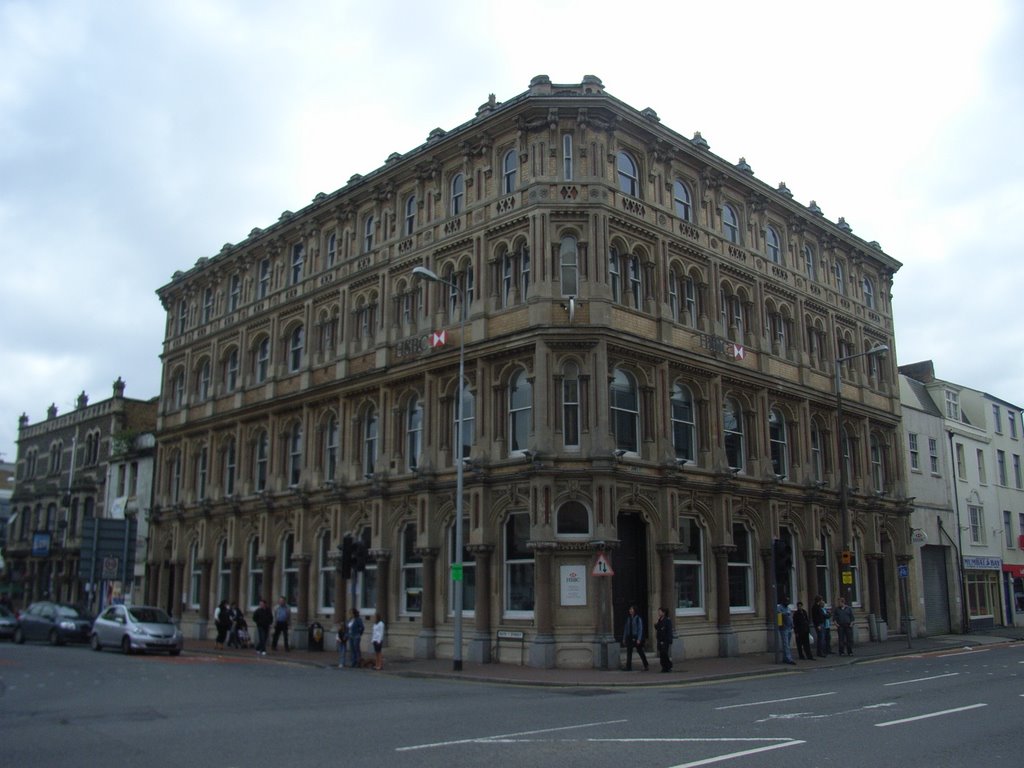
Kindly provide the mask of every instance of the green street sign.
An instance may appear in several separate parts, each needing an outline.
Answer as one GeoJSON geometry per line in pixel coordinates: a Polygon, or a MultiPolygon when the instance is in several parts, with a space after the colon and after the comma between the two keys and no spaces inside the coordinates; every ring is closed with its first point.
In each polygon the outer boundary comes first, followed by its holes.
{"type": "Polygon", "coordinates": [[[452,580],[457,582],[463,580],[463,563],[453,563],[451,567],[451,574],[452,580]]]}

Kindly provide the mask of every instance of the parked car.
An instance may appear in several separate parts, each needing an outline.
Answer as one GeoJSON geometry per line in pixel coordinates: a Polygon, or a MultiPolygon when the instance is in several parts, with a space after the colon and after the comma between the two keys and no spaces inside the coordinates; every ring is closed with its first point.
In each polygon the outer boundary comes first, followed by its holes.
{"type": "Polygon", "coordinates": [[[100,614],[93,623],[90,638],[91,647],[98,651],[106,647],[119,648],[125,655],[135,652],[154,651],[168,652],[173,656],[178,656],[183,648],[183,636],[169,615],[160,607],[111,605],[100,614]]]}
{"type": "Polygon", "coordinates": [[[32,604],[24,611],[20,613],[15,626],[13,638],[15,643],[22,643],[28,640],[47,640],[53,645],[61,645],[68,642],[88,642],[92,618],[74,606],[47,601],[41,601],[32,604]]]}
{"type": "Polygon", "coordinates": [[[17,617],[15,613],[4,605],[0,605],[0,638],[13,638],[17,621],[17,617]]]}

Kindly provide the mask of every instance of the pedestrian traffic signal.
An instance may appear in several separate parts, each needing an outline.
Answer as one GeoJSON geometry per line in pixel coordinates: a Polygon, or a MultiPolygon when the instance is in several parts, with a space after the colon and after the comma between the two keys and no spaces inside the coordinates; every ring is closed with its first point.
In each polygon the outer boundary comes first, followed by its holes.
{"type": "Polygon", "coordinates": [[[355,572],[360,573],[365,571],[369,555],[367,545],[361,540],[354,542],[352,554],[352,567],[355,572]]]}
{"type": "Polygon", "coordinates": [[[787,541],[783,539],[775,539],[773,542],[773,556],[776,580],[776,584],[788,584],[790,580],[794,564],[793,559],[793,550],[791,544],[787,541]]]}
{"type": "Polygon", "coordinates": [[[339,568],[340,573],[343,579],[350,579],[352,574],[353,558],[353,538],[349,535],[344,535],[342,542],[338,547],[341,553],[341,558],[339,568]]]}

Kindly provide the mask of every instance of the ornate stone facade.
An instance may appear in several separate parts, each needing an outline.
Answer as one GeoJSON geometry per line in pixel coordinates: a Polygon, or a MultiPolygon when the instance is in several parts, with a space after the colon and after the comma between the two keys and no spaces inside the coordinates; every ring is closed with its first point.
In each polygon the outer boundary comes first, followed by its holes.
{"type": "Polygon", "coordinates": [[[710,152],[705,139],[686,139],[608,94],[597,77],[559,86],[540,75],[523,94],[501,104],[491,97],[472,120],[449,132],[435,128],[423,145],[346,184],[175,277],[158,292],[168,313],[158,438],[159,466],[150,556],[151,597],[204,633],[216,601],[288,597],[301,635],[312,620],[329,623],[351,605],[384,614],[397,653],[452,657],[451,563],[454,544],[459,349],[464,344],[466,369],[463,401],[466,649],[469,658],[564,666],[614,665],[621,621],[630,602],[649,620],[659,604],[671,608],[687,656],[764,650],[773,626],[771,541],[781,535],[804,555],[786,588],[803,599],[839,590],[838,445],[833,360],[856,354],[842,369],[857,599],[866,612],[894,606],[896,557],[907,550],[896,375],[891,361],[862,353],[893,340],[890,287],[898,262],[809,207],[710,152]],[[335,567],[344,534],[363,540],[372,556],[366,570],[345,580],[335,567]],[[608,553],[615,576],[590,576],[598,551],[608,553]],[[526,649],[497,641],[497,632],[523,633],[526,649]],[[413,267],[432,269],[442,282],[415,281],[413,267]]]}

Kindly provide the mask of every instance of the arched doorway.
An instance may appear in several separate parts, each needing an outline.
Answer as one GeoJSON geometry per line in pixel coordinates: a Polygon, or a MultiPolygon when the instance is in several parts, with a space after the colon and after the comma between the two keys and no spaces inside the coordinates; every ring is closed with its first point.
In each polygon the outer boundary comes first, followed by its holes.
{"type": "Polygon", "coordinates": [[[645,647],[651,646],[647,640],[650,636],[652,626],[649,599],[647,541],[647,526],[638,512],[622,512],[617,515],[617,528],[619,547],[612,552],[613,584],[613,618],[612,627],[615,638],[620,640],[625,618],[630,605],[636,605],[638,614],[644,619],[645,647]]]}

